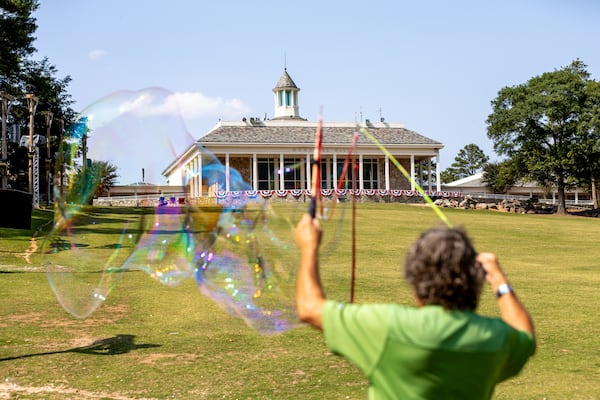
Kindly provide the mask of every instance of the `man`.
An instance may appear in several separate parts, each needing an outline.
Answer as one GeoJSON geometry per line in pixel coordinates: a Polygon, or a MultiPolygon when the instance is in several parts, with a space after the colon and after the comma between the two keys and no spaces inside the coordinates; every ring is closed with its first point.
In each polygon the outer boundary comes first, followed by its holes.
{"type": "Polygon", "coordinates": [[[302,253],[297,285],[297,310],[300,319],[323,331],[328,348],[353,362],[369,379],[369,399],[491,399],[496,384],[519,373],[535,349],[535,339],[532,319],[513,291],[494,254],[490,253],[477,254],[465,233],[459,229],[434,228],[424,232],[407,254],[405,262],[405,277],[414,289],[416,307],[393,304],[348,304],[327,300],[320,282],[318,252],[321,236],[320,222],[306,214],[296,227],[295,238],[302,253]],[[474,312],[485,279],[496,295],[501,318],[492,318],[479,315],[474,312]]]}

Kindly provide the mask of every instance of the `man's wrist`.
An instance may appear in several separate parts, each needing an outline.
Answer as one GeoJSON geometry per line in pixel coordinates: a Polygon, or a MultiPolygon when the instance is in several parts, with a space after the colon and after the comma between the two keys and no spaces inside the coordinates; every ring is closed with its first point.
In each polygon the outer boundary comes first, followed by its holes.
{"type": "Polygon", "coordinates": [[[496,290],[496,296],[498,299],[505,295],[509,293],[514,293],[514,289],[506,282],[499,285],[496,290]]]}

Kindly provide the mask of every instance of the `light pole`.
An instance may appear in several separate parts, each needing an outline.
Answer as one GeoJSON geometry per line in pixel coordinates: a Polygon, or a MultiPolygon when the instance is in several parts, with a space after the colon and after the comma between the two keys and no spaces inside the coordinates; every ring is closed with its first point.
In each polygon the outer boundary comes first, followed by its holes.
{"type": "Polygon", "coordinates": [[[33,143],[34,119],[34,115],[39,101],[38,97],[31,93],[26,93],[26,99],[30,116],[29,129],[28,156],[29,163],[28,164],[29,189],[29,193],[33,194],[33,158],[34,154],[33,143]]]}
{"type": "Polygon", "coordinates": [[[64,166],[63,145],[62,145],[64,126],[64,120],[60,118],[57,119],[58,125],[58,152],[56,158],[56,163],[58,163],[59,173],[58,179],[59,181],[59,192],[61,199],[63,192],[63,184],[64,166]]]}
{"type": "Polygon", "coordinates": [[[0,170],[2,189],[6,189],[8,180],[7,141],[7,121],[8,109],[9,103],[13,101],[14,97],[3,91],[0,91],[1,109],[1,124],[2,146],[1,151],[0,170]]]}
{"type": "Polygon", "coordinates": [[[53,119],[53,113],[50,111],[44,111],[40,113],[43,114],[45,118],[46,128],[46,150],[47,150],[45,166],[47,187],[46,190],[46,205],[50,206],[51,188],[51,140],[50,132],[53,119]]]}

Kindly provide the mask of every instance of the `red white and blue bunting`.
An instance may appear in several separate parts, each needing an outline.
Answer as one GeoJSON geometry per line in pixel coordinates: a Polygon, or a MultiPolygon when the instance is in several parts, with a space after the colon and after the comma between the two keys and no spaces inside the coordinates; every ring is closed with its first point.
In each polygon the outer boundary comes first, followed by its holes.
{"type": "MultiPolygon", "coordinates": [[[[237,191],[226,192],[224,191],[217,191],[215,195],[217,199],[235,199],[248,198],[253,199],[259,197],[266,199],[271,198],[274,194],[279,198],[286,198],[289,196],[297,199],[303,195],[308,196],[312,195],[311,190],[305,189],[292,189],[290,190],[259,190],[237,191]]],[[[415,190],[398,190],[394,189],[390,190],[380,189],[321,189],[321,195],[327,198],[332,197],[334,194],[339,197],[348,195],[373,197],[375,196],[384,197],[388,196],[395,197],[411,197],[418,196],[422,197],[422,194],[415,190]]],[[[464,193],[456,191],[424,191],[429,197],[442,198],[462,198],[464,193]]]]}

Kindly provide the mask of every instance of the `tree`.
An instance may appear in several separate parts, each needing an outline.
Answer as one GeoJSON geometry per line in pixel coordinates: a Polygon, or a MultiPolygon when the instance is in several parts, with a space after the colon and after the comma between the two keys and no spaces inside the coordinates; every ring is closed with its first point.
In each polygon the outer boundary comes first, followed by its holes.
{"type": "Polygon", "coordinates": [[[596,146],[589,146],[598,141],[597,130],[591,129],[593,117],[598,111],[593,109],[593,103],[599,89],[597,83],[589,79],[589,75],[583,62],[575,60],[569,66],[531,78],[524,84],[503,88],[492,102],[493,112],[486,121],[488,126],[487,135],[494,143],[494,149],[498,154],[521,159],[522,174],[541,184],[551,185],[557,188],[559,202],[558,213],[566,214],[565,188],[576,183],[576,178],[587,172],[583,167],[587,162],[584,157],[593,158],[600,149],[596,146]],[[582,143],[587,145],[589,150],[595,154],[582,154],[582,143]]]}
{"type": "Polygon", "coordinates": [[[116,181],[119,176],[117,172],[118,168],[109,162],[105,161],[92,161],[89,166],[79,167],[73,179],[73,188],[67,194],[66,202],[71,202],[77,204],[91,204],[93,199],[105,194],[116,184],[116,181]]]}
{"type": "Polygon", "coordinates": [[[436,183],[436,171],[437,165],[435,161],[430,159],[418,161],[415,165],[415,174],[418,184],[425,189],[431,184],[433,187],[436,183]]]}
{"type": "Polygon", "coordinates": [[[519,174],[518,163],[511,160],[507,160],[502,162],[494,162],[486,163],[483,167],[483,175],[482,180],[492,193],[506,193],[516,182],[519,178],[519,174]]]}
{"type": "Polygon", "coordinates": [[[442,182],[447,183],[476,174],[476,173],[480,172],[484,165],[488,162],[489,158],[477,144],[469,144],[462,148],[458,153],[453,164],[448,168],[441,172],[441,178],[442,182]]]}
{"type": "Polygon", "coordinates": [[[15,78],[19,73],[22,60],[34,53],[35,49],[33,45],[35,38],[33,35],[37,28],[35,20],[31,15],[39,7],[38,0],[0,0],[0,76],[11,78],[15,78]]]}
{"type": "Polygon", "coordinates": [[[598,207],[598,194],[597,183],[600,179],[600,84],[596,81],[591,80],[586,87],[587,99],[587,103],[586,112],[582,114],[582,122],[579,129],[583,134],[583,138],[579,142],[574,144],[575,148],[575,152],[579,155],[574,162],[575,171],[573,177],[579,187],[589,188],[592,195],[594,207],[598,207]]]}
{"type": "Polygon", "coordinates": [[[108,194],[109,190],[114,187],[119,176],[117,172],[118,168],[114,165],[109,162],[105,161],[92,161],[92,167],[100,179],[97,188],[95,192],[95,197],[108,194]]]}
{"type": "MultiPolygon", "coordinates": [[[[46,136],[47,128],[44,112],[51,112],[53,116],[53,121],[50,126],[50,136],[49,140],[50,150],[50,158],[45,147],[40,153],[40,165],[44,169],[49,166],[51,172],[56,170],[60,145],[59,139],[62,134],[61,129],[65,128],[58,121],[62,121],[68,127],[70,121],[74,120],[75,112],[71,107],[72,101],[70,96],[66,91],[72,77],[56,78],[58,71],[54,65],[50,64],[46,57],[39,61],[25,60],[21,72],[22,80],[36,95],[40,99],[35,116],[34,127],[35,133],[46,136]]],[[[40,173],[40,187],[46,187],[46,173],[40,173]]],[[[22,108],[23,118],[28,117],[28,111],[22,108]]],[[[19,110],[15,110],[15,114],[19,116],[19,110]]]]}
{"type": "MultiPolygon", "coordinates": [[[[74,117],[75,113],[71,108],[71,96],[66,92],[71,77],[56,78],[57,68],[50,64],[47,58],[37,61],[30,59],[35,50],[33,43],[35,39],[34,34],[37,26],[32,15],[39,6],[38,0],[0,0],[0,90],[13,96],[15,100],[9,112],[9,123],[20,126],[22,134],[28,131],[29,113],[24,94],[32,91],[39,100],[34,120],[34,134],[47,135],[46,119],[40,111],[49,111],[54,115],[50,133],[50,158],[47,151],[40,151],[40,187],[47,187],[45,168],[54,171],[59,147],[59,139],[64,128],[68,128],[69,123],[74,117]]],[[[27,151],[9,142],[8,147],[9,181],[12,188],[28,190],[28,172],[27,151]]]]}

